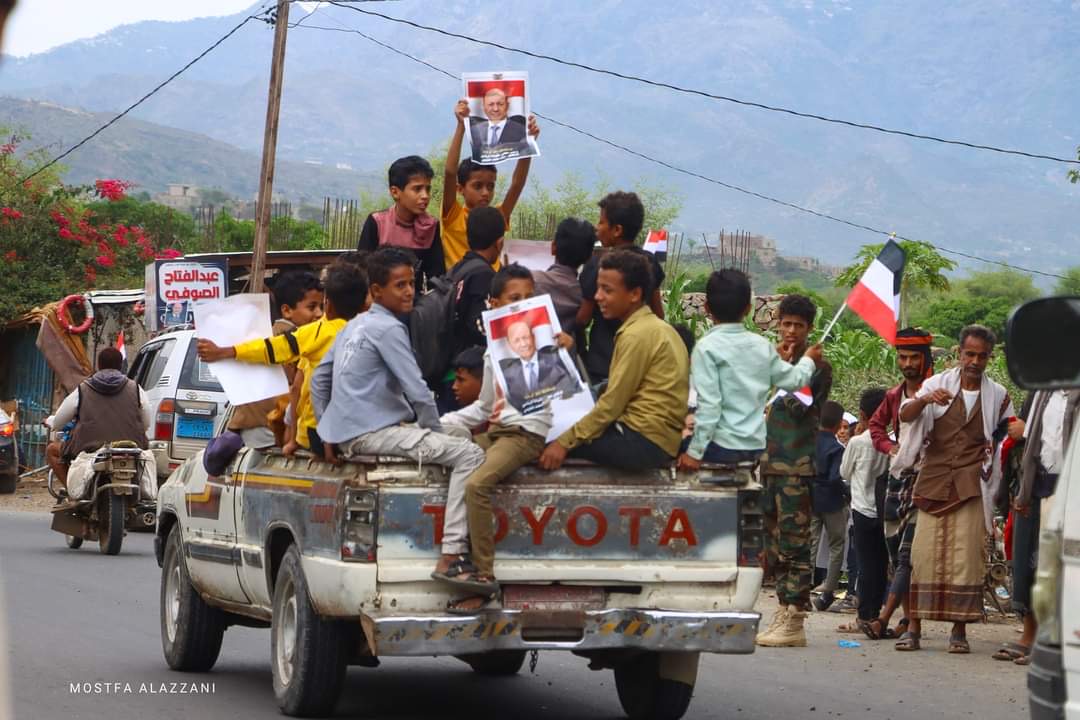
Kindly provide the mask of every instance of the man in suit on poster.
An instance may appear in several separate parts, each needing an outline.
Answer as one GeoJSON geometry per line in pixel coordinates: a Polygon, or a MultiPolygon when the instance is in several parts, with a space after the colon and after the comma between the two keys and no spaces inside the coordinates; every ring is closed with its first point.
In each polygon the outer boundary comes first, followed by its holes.
{"type": "Polygon", "coordinates": [[[524,144],[526,140],[527,126],[526,118],[521,115],[508,116],[509,101],[505,91],[494,87],[484,95],[483,104],[485,118],[474,117],[470,119],[471,140],[473,148],[524,144]]]}
{"type": "Polygon", "coordinates": [[[499,360],[505,381],[508,403],[523,413],[527,402],[557,393],[573,394],[579,389],[576,381],[561,361],[556,346],[547,346],[537,349],[532,329],[528,323],[521,319],[507,326],[507,342],[517,357],[499,360]]]}

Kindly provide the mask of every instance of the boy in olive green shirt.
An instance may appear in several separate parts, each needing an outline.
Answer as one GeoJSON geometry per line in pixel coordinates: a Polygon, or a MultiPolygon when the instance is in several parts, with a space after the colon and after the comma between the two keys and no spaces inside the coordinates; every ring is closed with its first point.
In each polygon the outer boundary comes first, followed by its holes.
{"type": "Polygon", "coordinates": [[[558,469],[568,455],[621,469],[631,470],[660,467],[669,464],[678,453],[689,391],[689,360],[685,344],[673,328],[653,314],[647,303],[652,294],[653,276],[647,260],[639,253],[622,249],[609,252],[601,261],[595,300],[605,318],[622,322],[616,335],[607,389],[591,411],[547,447],[539,460],[540,466],[549,470],[558,469]]]}

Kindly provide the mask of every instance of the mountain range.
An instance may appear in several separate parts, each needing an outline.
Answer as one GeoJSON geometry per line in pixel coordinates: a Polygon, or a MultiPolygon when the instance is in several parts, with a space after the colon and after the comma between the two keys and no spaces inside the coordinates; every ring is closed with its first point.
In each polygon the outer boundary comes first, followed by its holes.
{"type": "MultiPolygon", "coordinates": [[[[397,155],[429,152],[449,137],[461,83],[345,29],[354,30],[458,76],[463,71],[528,70],[534,110],[689,171],[854,222],[962,252],[1049,271],[1080,262],[1079,186],[1068,184],[1065,165],[905,138],[799,118],[607,76],[388,21],[370,11],[579,62],[728,96],[949,138],[1068,157],[1075,157],[1080,106],[1080,3],[1068,0],[1018,4],[1003,0],[974,0],[859,3],[848,0],[688,0],[682,3],[540,0],[406,2],[323,7],[289,32],[278,154],[279,162],[346,164],[378,174],[397,155]]],[[[133,24],[43,53],[0,62],[0,94],[105,114],[127,106],[262,5],[238,16],[133,24]]],[[[685,201],[675,227],[690,233],[739,227],[775,238],[783,252],[846,262],[860,245],[883,237],[809,215],[662,167],[543,120],[540,158],[534,164],[534,177],[551,184],[568,172],[627,186],[641,177],[678,191],[685,201]]],[[[202,135],[256,156],[261,147],[272,30],[256,19],[134,111],[131,118],[202,135]]],[[[133,132],[120,122],[71,157],[69,165],[98,142],[100,163],[119,153],[133,132]]],[[[164,162],[153,178],[213,185],[213,152],[205,172],[164,162]]],[[[341,192],[313,178],[300,182],[316,196],[341,192]]],[[[46,141],[54,121],[42,115],[30,129],[46,141]]],[[[305,17],[300,5],[293,5],[293,24],[305,17]]],[[[0,98],[0,119],[12,101],[0,98]]],[[[986,267],[962,258],[964,267],[986,267]]]]}

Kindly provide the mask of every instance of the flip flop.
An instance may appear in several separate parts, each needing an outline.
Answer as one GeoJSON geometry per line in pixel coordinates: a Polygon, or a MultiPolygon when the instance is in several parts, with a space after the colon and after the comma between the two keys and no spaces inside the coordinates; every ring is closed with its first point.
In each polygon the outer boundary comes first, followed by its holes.
{"type": "Polygon", "coordinates": [[[1027,666],[1031,664],[1031,655],[1027,654],[1017,658],[1013,660],[1013,664],[1021,666],[1027,666]]]}
{"type": "Polygon", "coordinates": [[[863,632],[863,630],[859,624],[860,620],[853,623],[845,623],[838,626],[835,632],[842,633],[858,634],[863,632]]]}
{"type": "Polygon", "coordinates": [[[910,631],[906,631],[900,636],[895,645],[895,650],[905,652],[917,651],[921,649],[921,643],[920,645],[921,636],[910,631]]]}
{"type": "Polygon", "coordinates": [[[462,557],[452,563],[444,573],[433,572],[430,577],[459,589],[466,590],[477,595],[490,596],[498,591],[500,585],[492,578],[480,578],[478,570],[466,557],[462,557]]]}
{"type": "Polygon", "coordinates": [[[971,651],[969,641],[965,638],[953,637],[952,635],[949,639],[949,644],[947,652],[950,654],[970,654],[971,651]]]}
{"type": "Polygon", "coordinates": [[[473,595],[448,603],[447,612],[454,615],[469,616],[474,615],[487,610],[493,610],[502,609],[501,604],[495,596],[473,595]],[[462,603],[470,603],[470,601],[480,601],[476,607],[471,607],[467,604],[462,603]]]}
{"type": "Polygon", "coordinates": [[[1020,658],[1024,657],[1030,653],[1030,648],[1024,646],[1018,643],[1008,642],[1004,642],[1000,646],[992,655],[993,659],[1008,662],[1013,662],[1020,658]]]}

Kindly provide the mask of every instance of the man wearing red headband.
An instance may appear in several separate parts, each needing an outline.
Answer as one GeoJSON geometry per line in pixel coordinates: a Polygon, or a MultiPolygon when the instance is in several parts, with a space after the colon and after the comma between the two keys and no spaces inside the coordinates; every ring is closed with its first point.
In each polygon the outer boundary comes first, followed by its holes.
{"type": "MultiPolygon", "coordinates": [[[[883,514],[886,527],[886,541],[894,571],[893,579],[881,617],[869,624],[868,634],[884,637],[905,632],[908,624],[906,609],[911,567],[910,550],[915,528],[914,519],[910,512],[912,492],[916,473],[913,469],[909,472],[890,474],[883,514]],[[899,633],[889,633],[888,623],[899,605],[904,608],[904,618],[898,626],[899,633]]],[[[899,412],[901,404],[905,399],[914,397],[925,379],[933,374],[932,335],[926,331],[914,328],[905,328],[896,333],[897,364],[904,380],[888,391],[884,400],[868,423],[874,447],[880,452],[895,456],[899,448],[900,428],[899,412]]]]}

